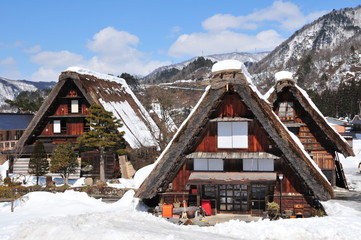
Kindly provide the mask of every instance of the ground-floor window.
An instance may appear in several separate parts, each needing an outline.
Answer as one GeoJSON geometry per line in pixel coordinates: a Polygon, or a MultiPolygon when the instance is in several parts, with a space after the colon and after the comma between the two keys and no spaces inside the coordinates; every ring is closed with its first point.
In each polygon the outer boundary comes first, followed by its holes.
{"type": "Polygon", "coordinates": [[[265,209],[268,195],[270,194],[269,189],[273,187],[269,185],[255,184],[251,184],[214,184],[202,185],[202,190],[201,199],[208,199],[215,203],[213,207],[218,211],[225,212],[237,212],[244,213],[261,214],[265,209]]]}

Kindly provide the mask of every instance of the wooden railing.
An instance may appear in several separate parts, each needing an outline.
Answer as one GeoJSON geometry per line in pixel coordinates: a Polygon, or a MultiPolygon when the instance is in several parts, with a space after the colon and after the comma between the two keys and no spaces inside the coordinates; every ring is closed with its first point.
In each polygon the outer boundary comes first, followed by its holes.
{"type": "Polygon", "coordinates": [[[0,141],[0,151],[12,150],[14,147],[17,141],[18,140],[11,140],[9,141],[0,141]]]}

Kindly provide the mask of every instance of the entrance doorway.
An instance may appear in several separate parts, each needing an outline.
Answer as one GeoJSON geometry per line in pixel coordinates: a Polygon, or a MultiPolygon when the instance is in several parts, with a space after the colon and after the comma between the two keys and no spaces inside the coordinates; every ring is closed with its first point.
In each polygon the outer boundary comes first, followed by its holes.
{"type": "Polygon", "coordinates": [[[222,211],[230,211],[235,212],[248,213],[249,209],[248,192],[248,186],[246,185],[233,185],[229,184],[225,185],[221,184],[220,186],[219,184],[219,210],[222,211]]]}
{"type": "Polygon", "coordinates": [[[251,194],[251,203],[252,215],[261,215],[265,210],[266,205],[267,187],[264,185],[252,185],[251,194]]]}

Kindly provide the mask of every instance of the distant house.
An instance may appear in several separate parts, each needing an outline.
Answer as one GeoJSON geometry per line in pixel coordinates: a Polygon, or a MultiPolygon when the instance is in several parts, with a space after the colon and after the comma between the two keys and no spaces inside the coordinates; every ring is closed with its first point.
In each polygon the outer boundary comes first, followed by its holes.
{"type": "MultiPolygon", "coordinates": [[[[333,186],[337,186],[347,188],[347,183],[343,171],[342,165],[337,156],[337,153],[342,153],[345,157],[354,156],[353,150],[345,139],[328,123],[326,119],[308,96],[308,94],[297,85],[290,72],[283,71],[276,74],[276,82],[275,86],[271,88],[267,94],[267,98],[272,105],[274,111],[286,127],[297,136],[304,147],[304,150],[311,156],[314,161],[326,176],[329,181],[333,186]]],[[[343,125],[338,123],[337,126],[344,133],[343,125]]]]}
{"type": "Polygon", "coordinates": [[[23,133],[29,124],[33,117],[33,114],[8,113],[0,113],[0,165],[5,159],[6,161],[6,156],[5,152],[13,149],[16,143],[20,138],[23,133]]]}
{"type": "MultiPolygon", "coordinates": [[[[112,112],[114,116],[122,122],[123,127],[118,130],[125,132],[124,138],[130,150],[145,148],[150,148],[154,149],[158,147],[156,136],[159,132],[158,127],[126,83],[124,79],[79,68],[73,67],[64,72],[59,76],[59,80],[31,122],[16,146],[18,156],[15,156],[13,172],[21,174],[27,174],[29,158],[35,142],[39,140],[43,142],[46,150],[49,155],[57,144],[67,142],[76,143],[78,137],[89,130],[85,117],[88,113],[87,108],[93,103],[103,106],[105,110],[112,112]]],[[[99,172],[99,157],[97,152],[87,152],[82,154],[82,162],[86,162],[93,166],[91,174],[96,176],[99,172]]],[[[116,157],[112,154],[108,154],[106,161],[106,176],[110,177],[115,169],[120,168],[117,164],[116,157]]]]}
{"type": "Polygon", "coordinates": [[[212,67],[213,78],[199,101],[156,162],[153,169],[138,189],[135,196],[143,199],[146,203],[156,205],[160,203],[172,204],[177,201],[187,201],[189,206],[211,206],[208,214],[223,213],[237,213],[261,216],[266,209],[266,203],[274,201],[282,204],[282,211],[287,210],[290,214],[308,217],[312,215],[312,209],[317,207],[317,200],[327,200],[333,197],[333,190],[329,182],[307,153],[303,150],[298,142],[274,113],[269,105],[253,84],[246,69],[243,64],[237,61],[228,60],[217,63],[212,67]]]}

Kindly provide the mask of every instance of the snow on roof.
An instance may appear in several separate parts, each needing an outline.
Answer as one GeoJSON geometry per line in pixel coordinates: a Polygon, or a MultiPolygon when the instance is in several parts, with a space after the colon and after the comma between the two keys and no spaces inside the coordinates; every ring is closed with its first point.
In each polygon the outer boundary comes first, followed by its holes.
{"type": "Polygon", "coordinates": [[[144,181],[146,179],[159,163],[160,161],[169,150],[171,146],[173,143],[183,131],[183,130],[187,125],[192,116],[193,116],[209,92],[211,88],[211,85],[208,85],[205,90],[202,96],[198,102],[194,107],[191,112],[188,116],[182,123],[177,132],[176,132],[171,140],[161,154],[153,164],[145,166],[143,171],[141,167],[141,169],[137,170],[143,172],[140,174],[141,176],[135,185],[136,188],[139,188],[144,181]]]}
{"type": "Polygon", "coordinates": [[[229,59],[231,60],[225,60],[215,63],[212,68],[212,72],[216,72],[226,70],[238,69],[242,69],[242,65],[245,65],[240,61],[236,61],[238,60],[229,59]]]}
{"type": "Polygon", "coordinates": [[[280,71],[276,73],[275,74],[275,80],[278,81],[285,79],[293,79],[293,73],[288,71],[280,71]]]}
{"type": "Polygon", "coordinates": [[[123,84],[127,84],[125,80],[122,78],[106,74],[100,73],[87,69],[75,66],[73,66],[66,69],[66,71],[69,71],[76,72],[83,75],[90,75],[100,79],[117,82],[123,85],[123,84]]]}
{"type": "MultiPolygon", "coordinates": [[[[121,86],[116,85],[110,88],[103,87],[97,91],[98,100],[105,109],[113,113],[113,115],[123,123],[123,127],[118,130],[125,132],[124,139],[127,141],[131,148],[139,148],[143,146],[147,147],[158,146],[157,140],[155,138],[160,132],[159,128],[141,103],[130,88],[124,79],[117,77],[92,71],[90,70],[78,67],[71,67],[65,70],[75,72],[81,75],[88,75],[93,76],[97,79],[114,82],[121,86]]],[[[86,80],[93,81],[97,80],[85,78],[86,80]]]]}
{"type": "Polygon", "coordinates": [[[101,103],[105,110],[112,112],[114,116],[118,119],[120,119],[123,125],[118,131],[124,131],[125,133],[123,137],[133,149],[138,148],[142,146],[149,147],[153,146],[157,146],[157,142],[153,135],[145,123],[144,120],[139,117],[127,101],[121,102],[106,102],[102,99],[98,99],[101,103]]]}
{"type": "Polygon", "coordinates": [[[332,128],[336,134],[339,135],[340,139],[343,141],[348,144],[345,138],[340,135],[330,124],[321,112],[314,103],[309,96],[306,91],[301,88],[296,84],[296,87],[305,98],[313,109],[318,113],[320,117],[324,119],[325,123],[330,126],[331,130],[332,128]]]}

